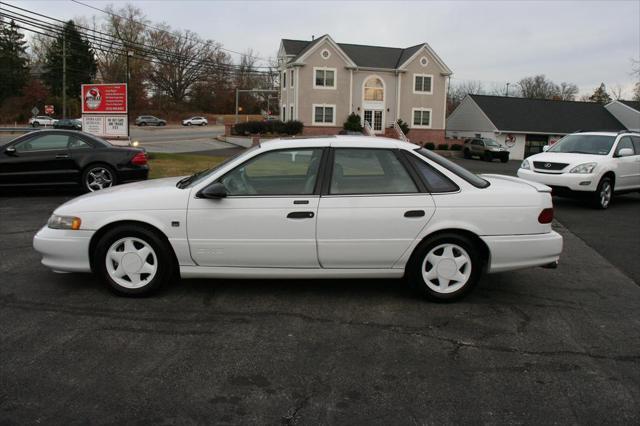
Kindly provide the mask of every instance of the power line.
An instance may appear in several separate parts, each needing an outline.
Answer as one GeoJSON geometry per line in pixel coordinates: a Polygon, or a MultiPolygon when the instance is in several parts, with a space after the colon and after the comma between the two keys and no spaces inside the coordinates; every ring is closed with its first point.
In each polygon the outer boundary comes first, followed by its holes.
{"type": "MultiPolygon", "coordinates": [[[[126,41],[117,38],[110,34],[105,33],[98,30],[84,27],[74,23],[76,27],[86,31],[85,36],[92,39],[94,42],[111,43],[115,41],[120,44],[121,50],[130,50],[131,46],[147,53],[169,57],[182,61],[187,61],[191,62],[194,58],[182,56],[176,53],[143,44],[138,42],[126,41]],[[95,35],[100,34],[101,36],[95,35]]],[[[207,62],[210,66],[218,69],[225,68],[231,71],[243,71],[242,66],[231,64],[223,64],[207,60],[202,60],[199,62],[207,62]]],[[[30,24],[37,23],[52,26],[59,29],[55,24],[36,18],[12,11],[7,12],[28,20],[30,24]]],[[[16,6],[2,2],[1,4],[44,18],[66,24],[65,21],[35,12],[16,6]]],[[[274,75],[274,71],[257,71],[251,71],[252,74],[264,73],[266,75],[274,75]]],[[[211,43],[205,43],[206,46],[211,47],[211,43]]],[[[14,15],[11,18],[18,20],[14,15]]],[[[251,68],[260,68],[255,66],[251,68]]],[[[262,68],[272,68],[266,67],[259,67],[262,68]]]]}
{"type": "MultiPolygon", "coordinates": [[[[160,28],[141,22],[135,20],[131,18],[116,14],[116,13],[99,8],[95,6],[90,5],[77,0],[69,0],[74,3],[99,11],[105,14],[123,19],[136,23],[145,27],[166,33],[171,34],[170,32],[165,29],[160,28]]],[[[221,49],[238,55],[245,56],[245,54],[243,53],[221,47],[221,49]]],[[[255,58],[268,62],[271,60],[255,56],[255,58]]],[[[203,43],[201,40],[191,40],[196,42],[203,43]]],[[[187,38],[185,39],[189,40],[191,39],[187,38]]]]}

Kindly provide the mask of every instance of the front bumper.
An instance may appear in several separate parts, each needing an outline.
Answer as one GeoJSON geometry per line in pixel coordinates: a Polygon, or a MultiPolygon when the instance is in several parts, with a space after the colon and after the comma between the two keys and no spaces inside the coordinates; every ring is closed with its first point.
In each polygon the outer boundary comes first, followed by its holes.
{"type": "Polygon", "coordinates": [[[555,189],[567,189],[573,191],[588,192],[592,192],[596,191],[599,180],[597,175],[593,174],[562,173],[556,174],[538,173],[527,169],[520,168],[517,173],[518,177],[523,179],[541,183],[549,186],[555,189]]]}
{"type": "Polygon", "coordinates": [[[543,234],[516,235],[500,236],[485,236],[480,238],[487,244],[490,252],[489,273],[501,272],[531,267],[547,265],[558,261],[563,247],[563,240],[561,235],[554,231],[543,234]]]}
{"type": "Polygon", "coordinates": [[[33,242],[34,249],[42,255],[42,264],[55,271],[68,272],[91,272],[89,257],[89,243],[95,231],[79,230],[75,231],[71,230],[62,230],[49,228],[45,225],[34,237],[33,242]]]}

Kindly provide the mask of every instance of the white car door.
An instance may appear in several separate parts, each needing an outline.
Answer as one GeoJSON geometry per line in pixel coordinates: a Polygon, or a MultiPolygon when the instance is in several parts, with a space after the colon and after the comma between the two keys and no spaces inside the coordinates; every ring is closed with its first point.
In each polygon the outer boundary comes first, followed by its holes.
{"type": "Polygon", "coordinates": [[[323,190],[318,211],[317,245],[320,264],[323,268],[391,268],[394,264],[409,247],[421,230],[433,215],[435,208],[431,195],[420,191],[420,182],[410,172],[401,159],[398,150],[388,149],[350,148],[334,148],[330,156],[330,179],[323,190]]]}
{"type": "Polygon", "coordinates": [[[268,151],[252,158],[225,174],[218,181],[224,185],[228,194],[227,198],[216,199],[191,198],[188,208],[188,237],[192,259],[200,266],[310,268],[319,268],[315,238],[318,201],[317,177],[323,151],[320,147],[268,151]]]}
{"type": "Polygon", "coordinates": [[[614,153],[614,160],[617,164],[617,169],[615,187],[616,190],[630,189],[636,187],[640,187],[640,152],[636,152],[632,140],[630,136],[624,136],[620,138],[614,153]],[[624,148],[631,149],[636,154],[630,156],[622,157],[618,157],[619,151],[624,148]]]}

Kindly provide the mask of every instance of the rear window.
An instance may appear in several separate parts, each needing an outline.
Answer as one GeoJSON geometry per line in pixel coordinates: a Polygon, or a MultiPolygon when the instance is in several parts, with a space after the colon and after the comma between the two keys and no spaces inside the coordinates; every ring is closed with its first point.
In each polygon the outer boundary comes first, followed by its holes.
{"type": "Polygon", "coordinates": [[[420,155],[428,159],[445,168],[477,188],[485,188],[489,186],[489,182],[455,163],[425,148],[419,148],[414,151],[420,155]]]}

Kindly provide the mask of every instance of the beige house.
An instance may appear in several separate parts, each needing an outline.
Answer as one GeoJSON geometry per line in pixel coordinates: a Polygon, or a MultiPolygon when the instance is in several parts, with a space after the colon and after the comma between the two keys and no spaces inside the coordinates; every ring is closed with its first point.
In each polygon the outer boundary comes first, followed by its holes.
{"type": "Polygon", "coordinates": [[[375,133],[395,136],[393,125],[399,118],[408,123],[411,128],[408,137],[415,143],[432,141],[438,143],[444,141],[447,84],[451,71],[435,52],[426,43],[406,48],[395,48],[337,43],[328,34],[310,41],[282,39],[278,55],[281,84],[281,120],[301,120],[305,126],[305,134],[334,134],[339,131],[350,113],[354,112],[369,123],[375,133]]]}

